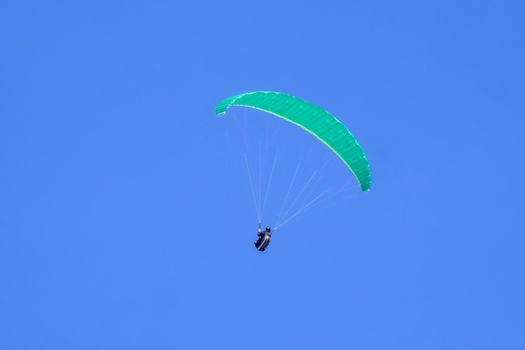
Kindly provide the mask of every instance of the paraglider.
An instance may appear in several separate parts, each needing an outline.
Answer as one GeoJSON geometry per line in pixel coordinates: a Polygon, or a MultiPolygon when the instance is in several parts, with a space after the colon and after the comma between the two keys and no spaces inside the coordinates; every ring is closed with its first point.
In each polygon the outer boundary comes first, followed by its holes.
{"type": "Polygon", "coordinates": [[[268,246],[271,240],[271,235],[272,233],[270,227],[266,227],[263,231],[259,225],[257,237],[258,236],[259,237],[257,241],[254,244],[257,249],[262,252],[264,252],[268,246]]]}
{"type": "MultiPolygon", "coordinates": [[[[222,116],[232,107],[236,106],[245,107],[265,112],[285,120],[302,128],[314,136],[339,157],[356,178],[362,191],[368,191],[371,187],[371,174],[369,162],[363,150],[355,138],[350,132],[347,127],[334,116],[325,110],[313,104],[296,97],[277,92],[263,91],[256,91],[233,96],[223,100],[216,107],[215,113],[218,117],[222,116]]],[[[267,248],[271,238],[271,230],[268,226],[264,231],[259,228],[258,233],[259,238],[255,244],[258,250],[263,251],[267,248]]]]}

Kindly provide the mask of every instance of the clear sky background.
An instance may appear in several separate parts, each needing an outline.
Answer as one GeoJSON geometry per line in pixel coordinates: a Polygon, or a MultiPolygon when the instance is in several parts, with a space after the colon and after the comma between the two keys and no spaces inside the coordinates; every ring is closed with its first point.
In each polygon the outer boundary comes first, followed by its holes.
{"type": "MultiPolygon", "coordinates": [[[[525,6],[523,1],[207,1],[48,1],[42,2],[2,1],[0,11],[0,349],[44,349],[525,349],[525,208],[524,163],[525,137],[525,6]],[[373,168],[374,188],[368,193],[340,196],[316,206],[282,230],[264,255],[253,249],[256,222],[245,170],[229,130],[231,120],[215,118],[214,105],[224,97],[250,90],[281,90],[319,104],[346,122],[365,148],[373,168]]],[[[301,146],[304,134],[299,130],[289,140],[301,146]]],[[[308,153],[318,157],[324,146],[315,144],[308,153]]],[[[275,183],[288,184],[287,179],[276,177],[275,183]]]]}

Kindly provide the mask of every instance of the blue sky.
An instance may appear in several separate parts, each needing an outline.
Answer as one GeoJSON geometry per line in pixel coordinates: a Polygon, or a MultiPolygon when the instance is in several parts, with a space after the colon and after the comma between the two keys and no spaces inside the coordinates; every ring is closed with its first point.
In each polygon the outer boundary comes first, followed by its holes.
{"type": "MultiPolygon", "coordinates": [[[[175,2],[171,1],[3,2],[0,6],[0,131],[0,349],[525,349],[524,214],[525,87],[524,6],[520,1],[444,1],[355,1],[175,2]],[[373,168],[374,186],[370,193],[338,196],[313,208],[282,230],[264,255],[253,249],[256,222],[246,174],[231,131],[231,120],[214,118],[214,106],[221,98],[249,90],[284,91],[322,105],[348,124],[365,148],[373,168]]],[[[288,142],[306,147],[305,133],[289,130],[288,142]]],[[[323,158],[323,146],[313,144],[306,158],[323,158]]],[[[289,179],[278,175],[275,186],[287,186],[289,179]]],[[[269,208],[280,203],[275,192],[269,208]]]]}

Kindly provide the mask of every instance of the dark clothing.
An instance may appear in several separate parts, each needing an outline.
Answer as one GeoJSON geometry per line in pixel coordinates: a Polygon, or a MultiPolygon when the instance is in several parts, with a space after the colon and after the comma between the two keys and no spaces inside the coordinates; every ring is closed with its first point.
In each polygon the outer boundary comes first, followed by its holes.
{"type": "Polygon", "coordinates": [[[265,251],[269,244],[271,240],[271,230],[268,228],[266,228],[265,231],[259,230],[258,234],[258,238],[256,242],[254,243],[256,248],[260,251],[265,251]]]}

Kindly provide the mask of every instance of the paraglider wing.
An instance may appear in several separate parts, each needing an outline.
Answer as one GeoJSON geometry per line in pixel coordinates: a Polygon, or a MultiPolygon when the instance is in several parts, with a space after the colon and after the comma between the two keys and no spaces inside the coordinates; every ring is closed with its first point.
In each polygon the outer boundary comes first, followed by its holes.
{"type": "Polygon", "coordinates": [[[274,115],[301,127],[316,137],[341,158],[357,179],[363,191],[369,190],[371,186],[371,174],[369,162],[363,150],[355,138],[344,124],[327,111],[315,105],[293,96],[276,92],[256,91],[233,96],[222,101],[217,105],[215,113],[219,116],[224,115],[231,106],[239,106],[257,109],[274,115]]]}

